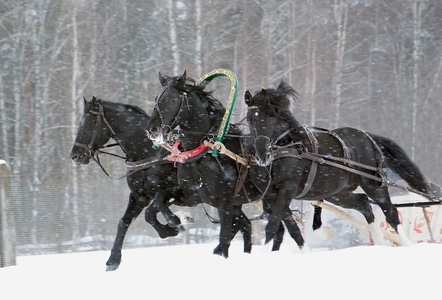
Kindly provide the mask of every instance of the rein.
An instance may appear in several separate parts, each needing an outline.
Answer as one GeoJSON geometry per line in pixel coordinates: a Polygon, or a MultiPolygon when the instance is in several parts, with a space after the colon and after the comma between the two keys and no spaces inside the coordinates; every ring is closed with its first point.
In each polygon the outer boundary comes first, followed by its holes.
{"type": "Polygon", "coordinates": [[[116,178],[112,178],[101,163],[100,161],[99,154],[105,154],[122,159],[126,160],[127,158],[123,156],[105,151],[100,150],[103,149],[118,146],[120,145],[117,143],[110,144],[99,147],[96,151],[92,150],[95,140],[98,134],[99,126],[100,128],[102,122],[107,126],[111,133],[111,138],[116,138],[116,133],[111,126],[109,122],[106,118],[104,113],[104,109],[101,103],[97,103],[98,105],[98,111],[89,110],[90,113],[97,116],[97,120],[91,136],[90,142],[86,145],[81,143],[75,142],[74,145],[81,147],[89,151],[88,155],[92,158],[106,175],[110,178],[114,180],[118,180],[129,176],[141,170],[146,169],[150,167],[155,164],[162,163],[169,163],[164,157],[151,160],[147,159],[139,161],[133,162],[125,162],[127,171],[126,174],[116,178]]]}

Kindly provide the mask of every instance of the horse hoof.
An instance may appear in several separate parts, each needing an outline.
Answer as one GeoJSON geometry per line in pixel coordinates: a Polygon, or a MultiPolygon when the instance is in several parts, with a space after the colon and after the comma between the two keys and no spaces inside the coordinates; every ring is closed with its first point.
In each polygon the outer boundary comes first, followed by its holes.
{"type": "Polygon", "coordinates": [[[106,271],[112,271],[116,270],[119,266],[121,262],[121,259],[122,255],[120,254],[111,254],[111,255],[107,262],[106,263],[106,271]]]}
{"type": "Polygon", "coordinates": [[[179,217],[175,216],[171,216],[171,217],[167,219],[167,224],[172,227],[177,227],[181,225],[181,221],[179,217]]]}
{"type": "Polygon", "coordinates": [[[158,232],[160,237],[160,238],[164,239],[169,237],[173,237],[178,235],[180,231],[180,228],[178,227],[172,227],[168,225],[166,225],[164,231],[158,232]]]}
{"type": "Polygon", "coordinates": [[[223,251],[220,245],[219,245],[213,250],[213,254],[221,256],[227,259],[228,257],[228,251],[223,251]]]}
{"type": "Polygon", "coordinates": [[[213,254],[217,255],[222,256],[222,250],[220,246],[219,245],[213,250],[213,254]]]}
{"type": "Polygon", "coordinates": [[[110,265],[106,265],[106,272],[111,271],[115,271],[119,266],[119,264],[112,264],[110,265]]]}
{"type": "Polygon", "coordinates": [[[322,224],[323,223],[319,224],[313,224],[312,229],[315,231],[321,228],[322,224]]]}

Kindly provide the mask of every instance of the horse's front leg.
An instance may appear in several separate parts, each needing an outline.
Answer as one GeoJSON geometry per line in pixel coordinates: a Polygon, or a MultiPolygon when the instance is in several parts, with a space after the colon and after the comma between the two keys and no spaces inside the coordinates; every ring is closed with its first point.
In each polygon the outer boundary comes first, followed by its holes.
{"type": "Polygon", "coordinates": [[[162,239],[169,237],[177,236],[180,232],[179,227],[174,226],[174,227],[168,225],[168,224],[164,225],[159,222],[157,218],[157,215],[160,211],[158,207],[159,206],[154,203],[151,204],[145,211],[145,219],[157,232],[162,239]]]}
{"type": "Polygon", "coordinates": [[[288,231],[291,236],[295,241],[300,249],[303,250],[305,245],[304,243],[304,239],[298,226],[294,218],[293,217],[292,212],[289,207],[288,208],[287,206],[285,215],[283,219],[288,231]]]}
{"type": "Polygon", "coordinates": [[[129,202],[126,210],[123,216],[120,220],[118,226],[116,237],[112,248],[110,257],[106,263],[106,270],[111,271],[115,270],[120,266],[122,254],[121,253],[124,240],[128,229],[133,220],[141,213],[142,209],[151,202],[144,196],[136,196],[131,192],[129,196],[129,202]]]}
{"type": "MultiPolygon", "coordinates": [[[[221,250],[221,255],[226,258],[228,258],[228,251],[232,237],[233,210],[233,206],[226,204],[218,208],[218,210],[220,221],[220,234],[219,239],[221,250]]],[[[214,254],[219,254],[218,252],[214,254]]]]}
{"type": "Polygon", "coordinates": [[[179,217],[174,214],[168,207],[176,201],[180,201],[181,197],[183,197],[182,191],[178,188],[172,188],[167,190],[161,191],[157,193],[153,200],[154,205],[158,207],[158,209],[162,214],[166,220],[168,225],[172,227],[177,227],[181,225],[181,221],[179,217]]]}
{"type": "MultiPolygon", "coordinates": [[[[233,221],[232,226],[232,230],[231,241],[240,230],[243,235],[244,245],[244,253],[251,253],[252,246],[251,233],[251,225],[250,221],[241,209],[241,206],[235,206],[234,209],[232,221],[233,221]]],[[[222,249],[221,244],[218,244],[216,248],[213,250],[213,254],[222,255],[222,249]]]]}
{"type": "MultiPolygon", "coordinates": [[[[282,222],[280,222],[278,230],[273,238],[273,244],[272,251],[279,251],[281,244],[282,244],[285,231],[284,226],[282,222]]],[[[268,216],[271,212],[271,210],[267,202],[265,200],[262,202],[265,216],[268,218],[268,216]]]]}
{"type": "Polygon", "coordinates": [[[286,213],[286,209],[289,207],[291,200],[293,194],[291,189],[280,188],[274,200],[269,198],[267,202],[270,208],[270,213],[268,213],[268,222],[265,229],[266,238],[265,242],[266,244],[278,236],[276,235],[280,230],[281,222],[284,218],[286,213]]]}

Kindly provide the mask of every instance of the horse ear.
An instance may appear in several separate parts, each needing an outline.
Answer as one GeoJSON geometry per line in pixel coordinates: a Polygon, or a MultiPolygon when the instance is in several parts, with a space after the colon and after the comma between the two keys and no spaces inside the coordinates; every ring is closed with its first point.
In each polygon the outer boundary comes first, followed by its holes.
{"type": "Polygon", "coordinates": [[[263,96],[267,95],[267,90],[266,89],[262,89],[261,93],[263,94],[261,95],[265,95],[263,96]]]}
{"type": "Polygon", "coordinates": [[[169,79],[169,76],[165,75],[163,75],[160,71],[159,73],[159,80],[162,86],[164,87],[167,83],[169,79]]]}
{"type": "Polygon", "coordinates": [[[177,80],[181,85],[185,85],[187,76],[186,73],[186,69],[183,74],[183,75],[180,76],[177,80]]]}
{"type": "Polygon", "coordinates": [[[290,87],[282,78],[281,81],[277,89],[278,90],[282,91],[283,90],[287,88],[288,87],[290,87]]]}
{"type": "Polygon", "coordinates": [[[94,95],[92,98],[92,103],[93,107],[99,106],[98,105],[98,101],[96,97],[94,95]]]}
{"type": "Polygon", "coordinates": [[[88,104],[87,103],[87,101],[85,97],[83,96],[84,101],[84,105],[88,104]]]}
{"type": "Polygon", "coordinates": [[[252,96],[250,92],[249,91],[248,89],[247,91],[246,91],[244,96],[246,105],[248,106],[252,105],[252,96]]]}
{"type": "Polygon", "coordinates": [[[277,89],[278,91],[291,93],[293,92],[297,93],[294,90],[286,81],[282,80],[281,81],[277,89]]]}

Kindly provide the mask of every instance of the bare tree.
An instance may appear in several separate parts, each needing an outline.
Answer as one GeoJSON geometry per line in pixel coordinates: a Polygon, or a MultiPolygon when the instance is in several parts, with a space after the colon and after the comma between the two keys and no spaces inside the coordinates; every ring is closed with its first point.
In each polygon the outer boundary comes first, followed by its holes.
{"type": "Polygon", "coordinates": [[[334,94],[335,98],[334,119],[333,127],[338,127],[340,120],[342,96],[342,80],[344,65],[344,58],[346,47],[347,31],[348,9],[349,11],[347,0],[335,0],[333,10],[334,8],[334,16],[337,27],[336,30],[337,35],[336,40],[336,54],[335,58],[334,79],[334,94]]]}

